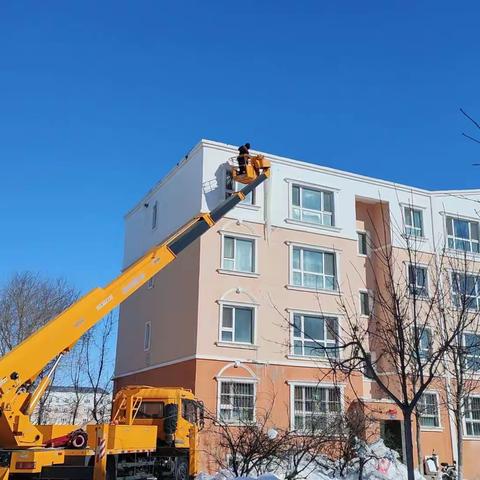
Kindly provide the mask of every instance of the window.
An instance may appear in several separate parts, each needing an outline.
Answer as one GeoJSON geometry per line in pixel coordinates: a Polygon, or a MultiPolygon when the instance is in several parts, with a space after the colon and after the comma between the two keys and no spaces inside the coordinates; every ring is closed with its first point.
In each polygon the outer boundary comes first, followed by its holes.
{"type": "Polygon", "coordinates": [[[222,308],[221,335],[221,341],[229,342],[254,344],[254,309],[250,307],[233,306],[229,305],[224,305],[222,308]]]}
{"type": "MultiPolygon", "coordinates": [[[[225,199],[229,197],[234,193],[240,190],[239,184],[233,180],[232,176],[231,171],[227,170],[226,173],[225,196],[225,199]]],[[[249,205],[256,205],[255,189],[249,193],[241,203],[249,205]]]]}
{"type": "Polygon", "coordinates": [[[360,294],[360,307],[361,315],[368,316],[370,315],[370,298],[369,293],[365,291],[361,291],[360,294]]]}
{"type": "Polygon", "coordinates": [[[362,255],[368,255],[367,238],[367,233],[365,232],[357,232],[358,240],[358,253],[362,255]]]}
{"type": "Polygon", "coordinates": [[[296,312],[293,316],[293,354],[301,356],[314,356],[319,357],[334,356],[338,354],[337,349],[329,349],[338,346],[338,322],[337,318],[300,314],[296,312]],[[321,347],[328,347],[327,351],[321,347]]]}
{"type": "Polygon", "coordinates": [[[408,236],[420,237],[424,237],[423,220],[423,213],[421,210],[409,207],[404,207],[404,212],[405,234],[408,236]]]}
{"type": "Polygon", "coordinates": [[[452,275],[452,296],[454,305],[459,308],[465,308],[473,310],[480,310],[480,286],[479,277],[462,273],[453,272],[452,275]]]}
{"type": "Polygon", "coordinates": [[[423,327],[421,328],[417,328],[417,332],[419,345],[419,354],[421,359],[427,359],[431,357],[432,351],[432,336],[431,329],[427,327],[423,327]]]}
{"type": "Polygon", "coordinates": [[[223,268],[227,270],[253,273],[255,270],[254,247],[254,240],[229,236],[224,236],[223,240],[224,244],[223,249],[223,268]]]}
{"type": "Polygon", "coordinates": [[[154,277],[152,277],[148,280],[147,284],[147,288],[149,289],[152,289],[154,286],[154,277]]]}
{"type": "Polygon", "coordinates": [[[436,393],[425,392],[420,398],[418,403],[417,408],[420,414],[420,425],[427,428],[438,427],[440,426],[439,410],[438,403],[438,398],[436,393]]]}
{"type": "Polygon", "coordinates": [[[327,226],[334,226],[334,201],[333,192],[318,190],[297,185],[292,185],[292,195],[291,218],[299,221],[327,226]]]}
{"type": "Polygon", "coordinates": [[[158,207],[158,205],[156,201],[153,206],[152,213],[152,229],[155,229],[157,225],[158,207]]]}
{"type": "Polygon", "coordinates": [[[341,412],[341,395],[339,387],[302,386],[294,385],[294,411],[293,428],[300,431],[311,432],[326,428],[332,421],[336,421],[341,412]]]}
{"type": "Polygon", "coordinates": [[[466,400],[465,417],[465,428],[467,436],[480,436],[480,396],[471,396],[466,400]]]}
{"type": "Polygon", "coordinates": [[[158,419],[164,417],[164,402],[150,401],[142,401],[137,413],[136,418],[139,419],[158,419]]]}
{"type": "Polygon", "coordinates": [[[231,423],[240,423],[251,422],[254,420],[255,388],[254,383],[237,381],[228,381],[220,380],[220,403],[219,414],[220,420],[231,423]]]}
{"type": "Polygon", "coordinates": [[[428,268],[415,265],[408,265],[408,274],[409,290],[411,294],[420,297],[428,297],[427,269],[428,268]]]}
{"type": "Polygon", "coordinates": [[[335,254],[316,250],[312,250],[300,247],[293,247],[292,252],[292,279],[293,285],[298,286],[315,289],[337,290],[335,260],[335,254]]]}
{"type": "Polygon", "coordinates": [[[448,247],[452,249],[470,252],[474,252],[478,253],[480,251],[479,244],[479,226],[478,222],[461,219],[447,216],[446,219],[448,247]]]}
{"type": "Polygon", "coordinates": [[[147,322],[145,323],[144,338],[144,351],[146,351],[150,349],[151,341],[151,322],[147,322]]]}
{"type": "Polygon", "coordinates": [[[465,333],[463,336],[463,342],[465,350],[467,368],[472,371],[480,371],[480,334],[470,333],[465,333]]]}

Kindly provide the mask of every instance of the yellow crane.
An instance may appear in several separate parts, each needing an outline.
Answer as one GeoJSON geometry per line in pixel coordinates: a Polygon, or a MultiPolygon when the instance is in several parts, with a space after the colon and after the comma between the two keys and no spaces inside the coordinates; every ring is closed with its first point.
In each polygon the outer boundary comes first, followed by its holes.
{"type": "Polygon", "coordinates": [[[232,165],[232,178],[245,186],[211,211],[194,217],[164,241],[154,247],[105,287],[94,289],[21,343],[0,359],[0,480],[16,478],[29,479],[83,479],[88,480],[139,479],[154,479],[169,472],[178,480],[184,480],[197,473],[197,451],[198,432],[202,425],[202,406],[191,391],[182,388],[126,387],[118,392],[112,405],[112,419],[109,424],[90,425],[83,430],[74,425],[34,425],[30,420],[30,416],[51,382],[53,372],[61,359],[89,329],[175,259],[183,250],[207,231],[270,176],[270,163],[264,156],[248,156],[245,172],[232,165]],[[53,361],[53,366],[47,375],[37,384],[38,375],[53,361]]]}

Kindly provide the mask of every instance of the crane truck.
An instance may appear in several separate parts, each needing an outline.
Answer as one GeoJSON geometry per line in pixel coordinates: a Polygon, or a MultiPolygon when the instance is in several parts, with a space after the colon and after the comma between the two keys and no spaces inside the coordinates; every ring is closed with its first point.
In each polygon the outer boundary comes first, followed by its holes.
{"type": "Polygon", "coordinates": [[[51,384],[54,371],[63,356],[69,352],[80,338],[106,315],[174,260],[180,253],[214,225],[270,176],[270,163],[263,155],[248,156],[245,170],[231,163],[232,179],[244,185],[242,189],[227,198],[211,211],[194,217],[164,241],[154,247],[105,287],[94,289],[31,335],[0,359],[0,480],[19,479],[136,480],[147,479],[152,480],[172,475],[175,480],[185,480],[196,475],[198,468],[198,435],[203,423],[203,405],[190,390],[183,388],[130,386],[120,389],[113,400],[111,420],[108,424],[88,425],[83,428],[73,425],[34,425],[30,418],[36,406],[51,384]],[[53,365],[40,380],[39,376],[49,365],[53,365]]]}

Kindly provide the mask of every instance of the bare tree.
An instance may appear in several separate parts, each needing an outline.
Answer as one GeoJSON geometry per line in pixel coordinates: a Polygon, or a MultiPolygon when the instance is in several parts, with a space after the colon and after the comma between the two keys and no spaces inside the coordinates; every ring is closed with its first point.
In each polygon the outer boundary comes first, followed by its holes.
{"type": "Polygon", "coordinates": [[[73,397],[70,403],[70,423],[76,424],[81,406],[85,396],[83,387],[86,385],[87,381],[85,367],[86,350],[87,344],[82,338],[77,344],[67,358],[69,374],[69,381],[72,387],[73,393],[73,397]]]}
{"type": "Polygon", "coordinates": [[[78,292],[63,279],[45,279],[34,273],[27,271],[13,274],[0,290],[0,355],[4,355],[50,320],[59,314],[73,303],[78,298],[78,292]]]}
{"type": "MultiPolygon", "coordinates": [[[[0,290],[0,355],[4,355],[13,348],[31,335],[49,321],[71,305],[78,298],[78,292],[63,279],[46,279],[37,274],[27,271],[14,273],[0,290]]],[[[45,411],[49,402],[49,388],[40,400],[35,413],[35,421],[40,424],[45,422],[45,411]]],[[[39,376],[37,382],[41,380],[47,371],[52,367],[50,363],[39,376]]]]}
{"type": "MultiPolygon", "coordinates": [[[[480,123],[479,123],[464,110],[465,109],[460,108],[461,113],[473,124],[476,129],[480,130],[480,123]]],[[[478,138],[462,132],[462,135],[471,140],[477,143],[480,143],[480,139],[478,138]]]]}
{"type": "Polygon", "coordinates": [[[321,454],[326,452],[328,444],[336,438],[337,424],[341,422],[340,416],[333,417],[320,424],[315,421],[318,417],[312,418],[308,429],[302,432],[274,427],[271,417],[273,402],[268,409],[256,417],[255,421],[243,421],[233,424],[219,418],[212,412],[206,412],[206,418],[211,433],[212,445],[207,450],[207,454],[213,459],[217,467],[230,470],[237,476],[259,475],[271,471],[281,470],[287,480],[307,478],[309,473],[317,466],[321,454]]]}
{"type": "Polygon", "coordinates": [[[85,361],[84,366],[86,373],[88,384],[91,387],[93,395],[93,403],[91,411],[92,418],[97,423],[101,423],[108,415],[108,400],[110,396],[112,388],[112,380],[113,372],[112,368],[114,347],[112,343],[117,318],[115,313],[110,313],[96,326],[88,332],[81,340],[84,344],[83,352],[85,356],[85,361]]]}

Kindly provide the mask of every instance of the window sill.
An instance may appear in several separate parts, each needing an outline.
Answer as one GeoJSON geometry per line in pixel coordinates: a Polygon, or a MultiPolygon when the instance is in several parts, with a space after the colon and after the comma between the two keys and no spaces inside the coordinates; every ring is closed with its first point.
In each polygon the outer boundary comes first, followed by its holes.
{"type": "Polygon", "coordinates": [[[253,350],[258,350],[258,345],[252,344],[248,344],[232,342],[219,341],[215,341],[215,345],[219,347],[232,348],[238,349],[253,350]]]}
{"type": "Polygon", "coordinates": [[[257,278],[259,277],[259,273],[249,272],[236,271],[232,270],[221,269],[217,269],[217,273],[221,274],[246,277],[251,278],[257,278]]]}
{"type": "Polygon", "coordinates": [[[421,425],[420,430],[422,432],[443,432],[444,430],[444,428],[440,426],[441,427],[422,427],[421,425]]]}
{"type": "Polygon", "coordinates": [[[409,241],[414,242],[423,243],[428,241],[428,238],[423,236],[419,236],[411,235],[404,233],[403,232],[400,236],[406,240],[411,240],[409,241]]]}
{"type": "Polygon", "coordinates": [[[258,211],[262,208],[261,207],[260,205],[253,204],[255,205],[249,204],[243,204],[240,202],[234,207],[236,208],[240,208],[248,210],[257,211],[258,211]]]}
{"type": "Polygon", "coordinates": [[[466,441],[480,441],[480,436],[473,436],[464,435],[463,438],[466,441]]]}
{"type": "Polygon", "coordinates": [[[292,354],[288,354],[290,355],[286,355],[286,358],[290,360],[301,361],[306,361],[320,363],[327,365],[331,365],[328,359],[324,357],[308,356],[304,356],[292,354]]]}
{"type": "Polygon", "coordinates": [[[475,252],[460,250],[452,249],[454,248],[445,247],[444,250],[446,253],[456,257],[465,255],[468,259],[469,258],[477,260],[480,259],[480,252],[475,252]]]}
{"type": "Polygon", "coordinates": [[[288,284],[284,287],[290,290],[313,293],[325,294],[339,296],[340,292],[337,290],[320,289],[316,289],[298,286],[288,284]]]}
{"type": "Polygon", "coordinates": [[[341,228],[333,226],[327,226],[314,223],[306,222],[289,218],[286,218],[284,222],[295,225],[307,227],[315,229],[321,230],[338,233],[342,230],[341,228]]]}

